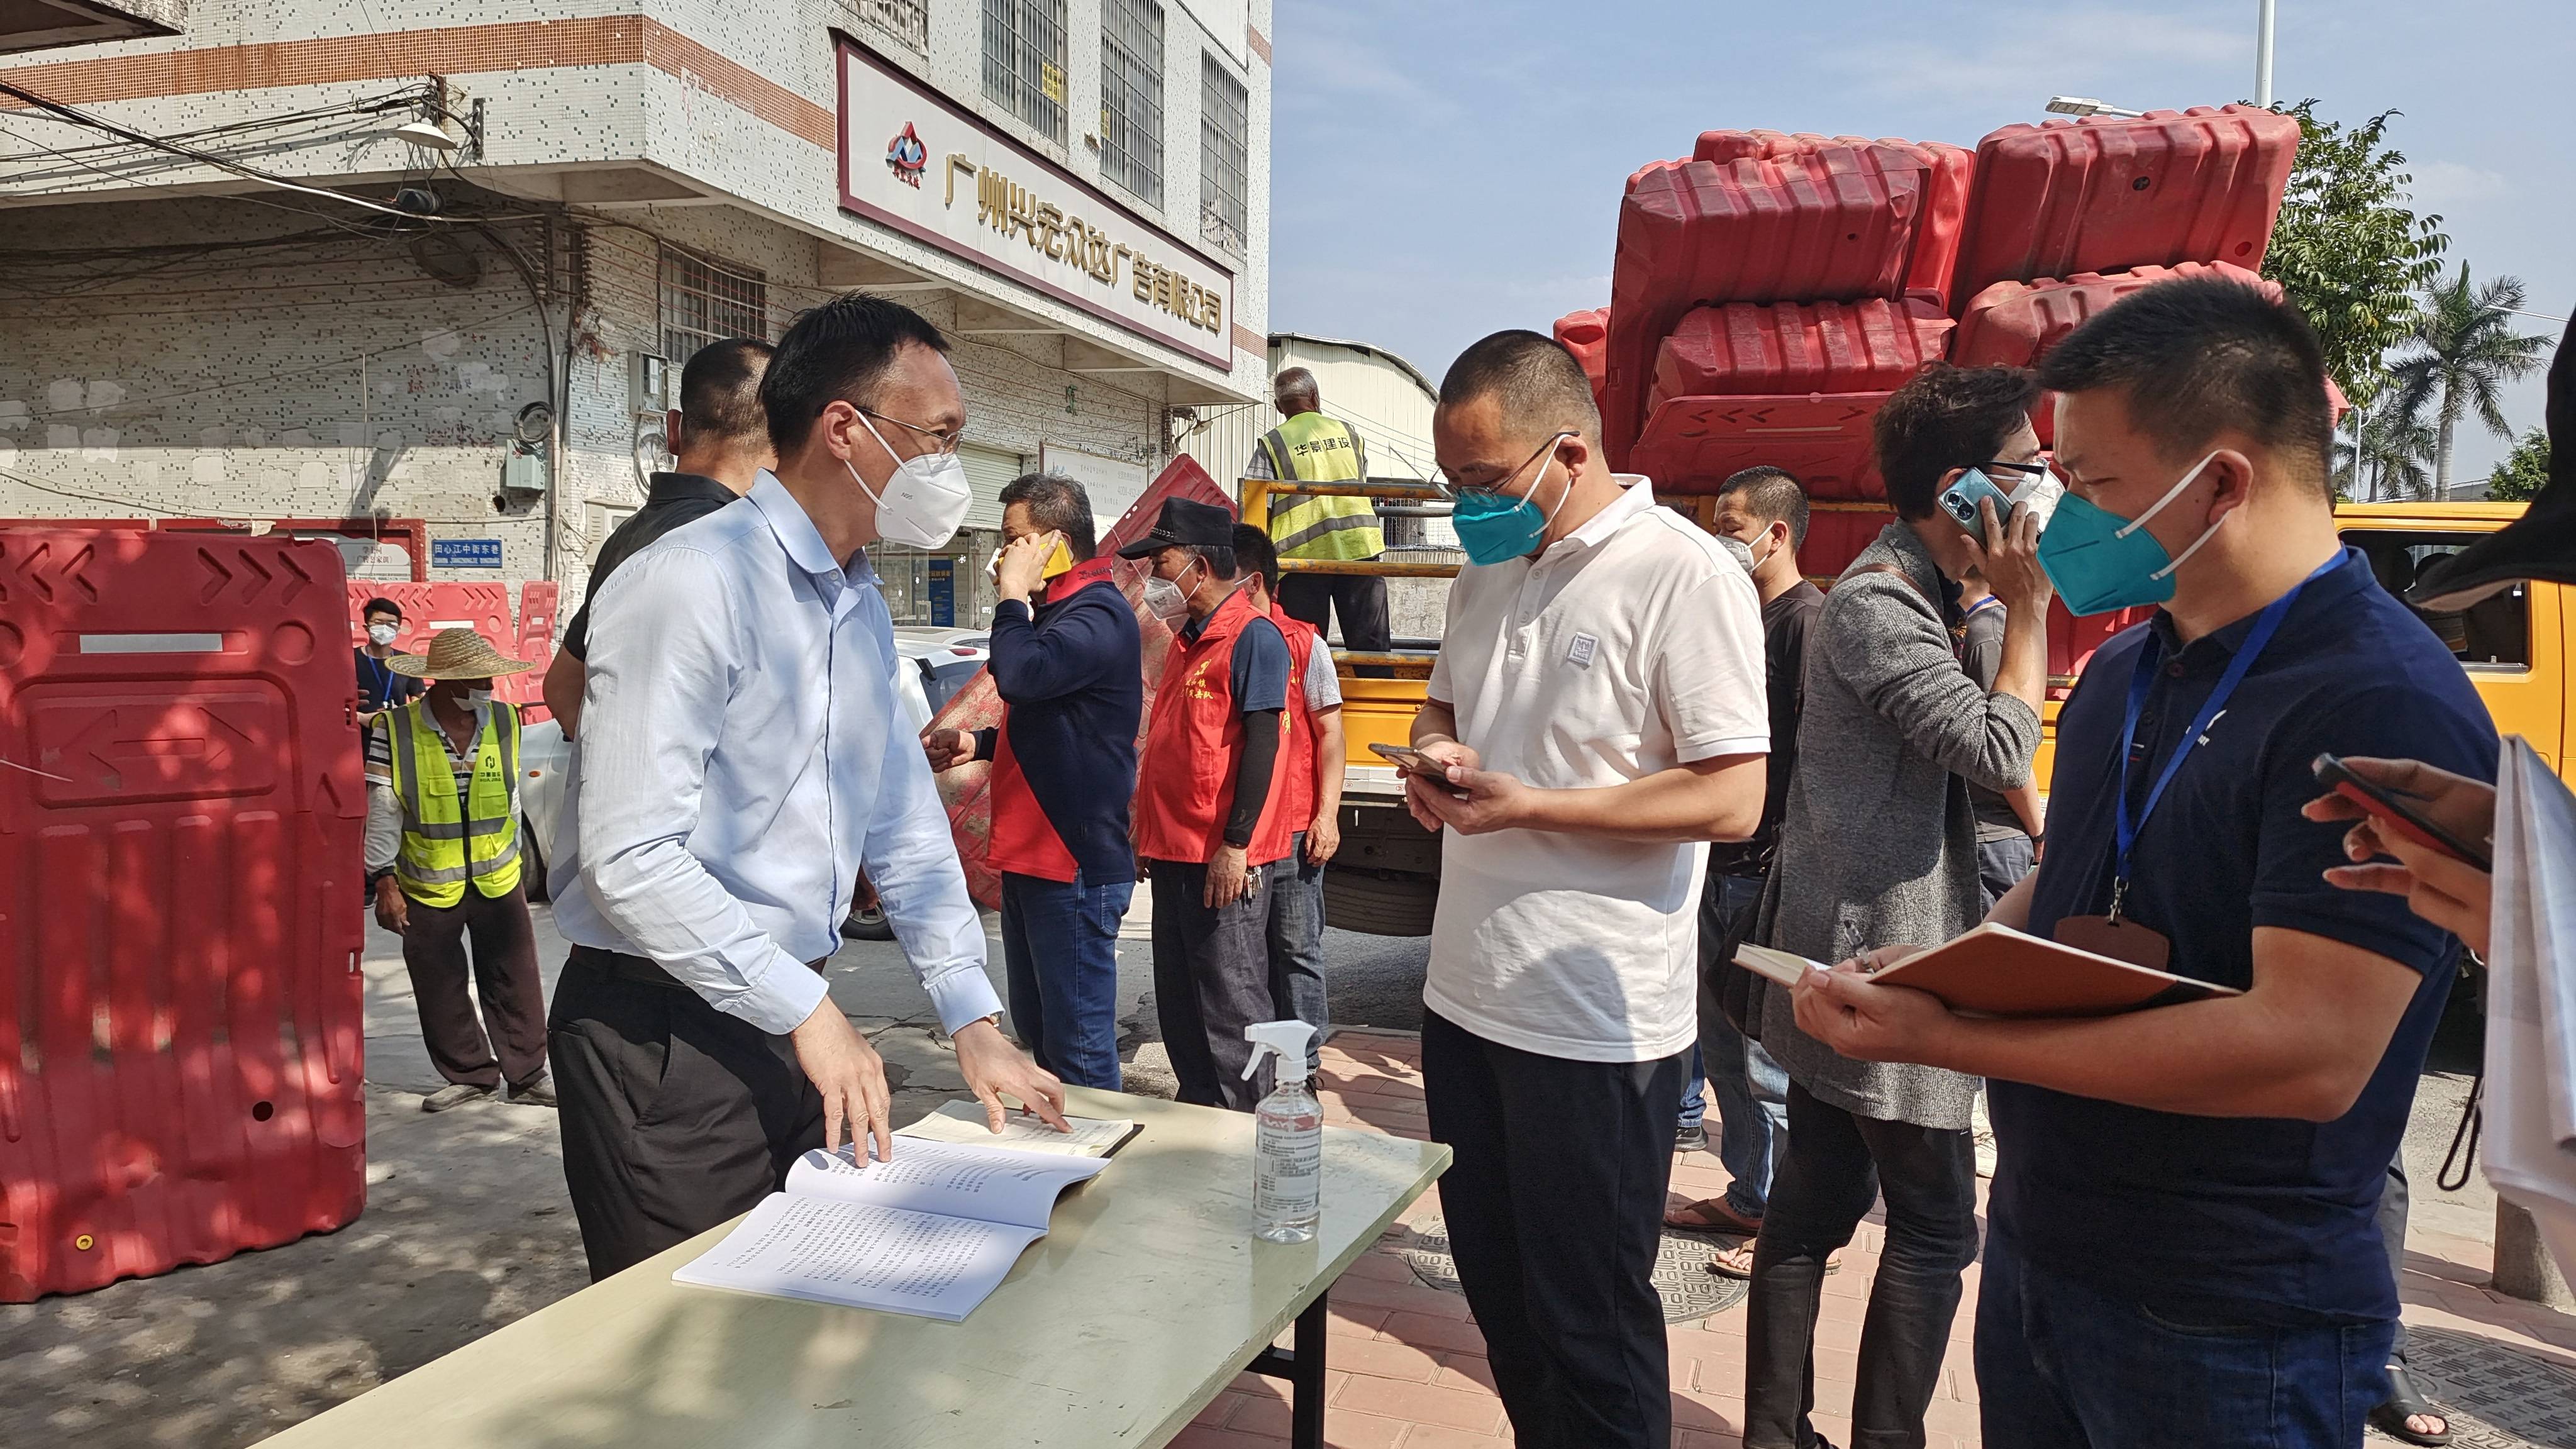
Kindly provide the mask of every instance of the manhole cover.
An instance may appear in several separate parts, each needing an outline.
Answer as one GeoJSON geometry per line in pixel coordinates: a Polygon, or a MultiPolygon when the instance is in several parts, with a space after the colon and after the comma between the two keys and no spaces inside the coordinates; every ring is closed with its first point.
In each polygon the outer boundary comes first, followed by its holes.
{"type": "MultiPolygon", "coordinates": [[[[1687,1322],[1713,1315],[1738,1303],[1748,1294],[1748,1283],[1708,1272],[1706,1266],[1715,1249],[1744,1241],[1738,1236],[1688,1232],[1665,1228],[1652,1277],[1668,1323],[1687,1322]]],[[[1401,1254],[1415,1275],[1428,1285],[1449,1292],[1462,1293],[1443,1223],[1435,1218],[1415,1232],[1413,1244],[1401,1254]]]]}
{"type": "MultiPolygon", "coordinates": [[[[2447,1412],[2452,1428],[2451,1444],[2460,1449],[2559,1449],[2576,1444],[2576,1370],[2473,1335],[2443,1329],[2409,1328],[2408,1364],[2421,1384],[2447,1412]]],[[[2400,1442],[2372,1431],[2373,1442],[2400,1442]]]]}

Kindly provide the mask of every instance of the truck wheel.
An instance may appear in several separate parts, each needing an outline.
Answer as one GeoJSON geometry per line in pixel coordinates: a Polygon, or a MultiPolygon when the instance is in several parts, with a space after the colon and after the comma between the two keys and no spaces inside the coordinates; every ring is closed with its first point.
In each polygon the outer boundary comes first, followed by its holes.
{"type": "Polygon", "coordinates": [[[1369,872],[1347,868],[1334,868],[1324,872],[1323,891],[1327,924],[1340,929],[1375,935],[1418,937],[1431,935],[1438,894],[1438,878],[1425,875],[1369,872]]]}

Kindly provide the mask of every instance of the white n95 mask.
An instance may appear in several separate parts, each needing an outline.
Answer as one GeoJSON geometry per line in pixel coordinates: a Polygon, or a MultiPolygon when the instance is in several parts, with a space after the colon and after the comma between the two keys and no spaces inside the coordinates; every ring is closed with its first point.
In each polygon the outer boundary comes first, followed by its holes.
{"type": "MultiPolygon", "coordinates": [[[[869,487],[852,462],[845,459],[845,467],[860,487],[877,505],[876,532],[886,542],[927,549],[942,548],[953,537],[971,505],[972,493],[961,458],[952,454],[927,454],[899,461],[882,494],[869,487]]],[[[860,419],[890,458],[895,456],[863,412],[860,419]]]]}

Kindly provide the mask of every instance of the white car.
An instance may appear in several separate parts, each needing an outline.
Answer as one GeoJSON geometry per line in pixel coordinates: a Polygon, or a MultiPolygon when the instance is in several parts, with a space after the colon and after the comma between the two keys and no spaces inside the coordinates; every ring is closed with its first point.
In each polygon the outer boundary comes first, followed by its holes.
{"type": "MultiPolygon", "coordinates": [[[[913,667],[897,671],[898,709],[908,728],[917,734],[949,700],[986,666],[989,637],[985,631],[953,628],[903,627],[894,630],[898,655],[913,667]]],[[[569,748],[559,723],[550,719],[524,726],[521,743],[522,844],[531,899],[546,899],[547,860],[559,822],[569,748]]],[[[854,912],[848,929],[875,939],[891,938],[870,894],[862,894],[870,906],[854,912]]]]}

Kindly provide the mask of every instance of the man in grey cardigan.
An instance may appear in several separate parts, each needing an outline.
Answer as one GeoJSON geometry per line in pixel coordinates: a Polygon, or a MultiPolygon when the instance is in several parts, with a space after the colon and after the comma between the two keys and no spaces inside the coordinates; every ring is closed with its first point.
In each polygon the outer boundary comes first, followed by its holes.
{"type": "MultiPolygon", "coordinates": [[[[1825,963],[1841,961],[1886,942],[1945,940],[1976,925],[1982,913],[1969,781],[2001,791],[2027,784],[2040,735],[2050,587],[2035,558],[2039,526],[2027,508],[2003,520],[1986,505],[1982,541],[1937,506],[1939,494],[1973,466],[2009,490],[2041,453],[2028,414],[2039,390],[2025,370],[1933,365],[1892,396],[1875,421],[1878,461],[1897,518],[1829,591],[1809,642],[1799,755],[1756,939],[1825,963]],[[1967,676],[1953,652],[1954,581],[1979,569],[2008,608],[2002,663],[1991,693],[1967,676]]],[[[1789,1147],[1755,1245],[1748,1336],[1746,1449],[1812,1449],[1812,1346],[1826,1264],[1883,1192],[1887,1238],[1861,1339],[1851,1422],[1859,1445],[1918,1445],[1976,1239],[1970,1111],[1976,1080],[1950,1071],[1848,1060],[1798,1029],[1788,991],[1756,997],[1760,1043],[1788,1073],[1789,1147]]]]}

